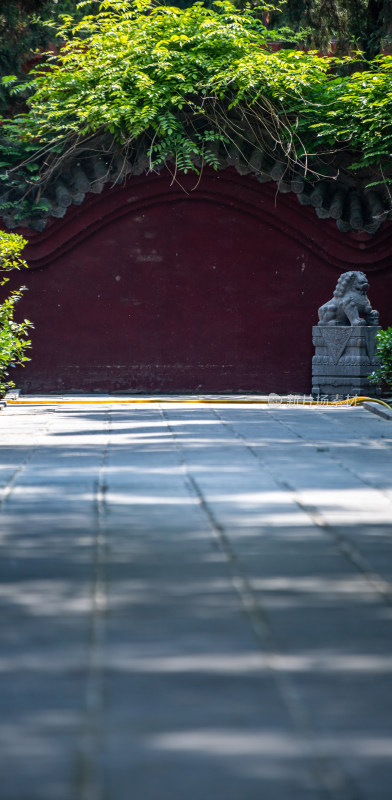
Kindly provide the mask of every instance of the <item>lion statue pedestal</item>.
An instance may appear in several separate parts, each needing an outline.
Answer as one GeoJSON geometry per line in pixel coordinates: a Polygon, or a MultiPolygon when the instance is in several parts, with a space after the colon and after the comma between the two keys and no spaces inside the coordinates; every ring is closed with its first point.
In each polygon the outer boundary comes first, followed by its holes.
{"type": "Polygon", "coordinates": [[[332,299],[319,308],[319,324],[313,327],[313,343],[315,347],[315,354],[312,361],[312,392],[313,396],[343,397],[359,395],[375,396],[380,393],[380,389],[369,381],[369,375],[378,365],[376,354],[376,333],[380,329],[378,325],[378,312],[372,309],[366,294],[369,284],[363,272],[351,271],[340,276],[332,299]]]}

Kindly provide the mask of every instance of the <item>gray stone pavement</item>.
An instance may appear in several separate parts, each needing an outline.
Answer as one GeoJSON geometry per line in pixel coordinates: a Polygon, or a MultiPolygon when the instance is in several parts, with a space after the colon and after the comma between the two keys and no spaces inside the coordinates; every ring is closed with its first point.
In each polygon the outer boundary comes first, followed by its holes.
{"type": "Polygon", "coordinates": [[[0,414],[1,633],[0,640],[0,795],[3,800],[332,800],[390,800],[392,791],[392,424],[364,409],[271,407],[251,405],[115,404],[10,406],[0,414]]]}

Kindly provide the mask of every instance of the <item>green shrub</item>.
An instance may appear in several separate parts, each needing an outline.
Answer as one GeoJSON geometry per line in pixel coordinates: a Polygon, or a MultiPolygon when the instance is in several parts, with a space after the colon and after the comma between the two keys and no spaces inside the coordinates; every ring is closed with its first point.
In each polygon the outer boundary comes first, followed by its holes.
{"type": "MultiPolygon", "coordinates": [[[[0,306],[0,396],[3,396],[6,391],[14,386],[13,381],[8,380],[9,369],[17,365],[21,365],[30,360],[26,354],[26,350],[31,347],[31,342],[26,336],[29,328],[33,327],[31,322],[26,319],[21,322],[14,321],[14,312],[15,306],[27,288],[23,286],[16,290],[13,290],[0,306]]],[[[0,270],[4,272],[27,267],[26,262],[21,258],[20,254],[27,242],[17,234],[10,234],[0,231],[0,270]]],[[[0,279],[0,287],[10,279],[4,275],[0,279]]]]}
{"type": "Polygon", "coordinates": [[[378,369],[371,373],[370,379],[374,383],[380,383],[385,385],[388,390],[392,390],[392,327],[389,327],[385,330],[379,331],[376,335],[378,342],[376,350],[380,365],[378,369]]]}

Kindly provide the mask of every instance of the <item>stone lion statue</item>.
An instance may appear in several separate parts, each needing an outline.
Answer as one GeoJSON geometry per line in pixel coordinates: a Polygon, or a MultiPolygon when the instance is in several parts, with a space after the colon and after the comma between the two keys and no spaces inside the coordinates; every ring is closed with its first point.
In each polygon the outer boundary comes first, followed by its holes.
{"type": "Polygon", "coordinates": [[[377,311],[373,310],[367,297],[366,293],[369,289],[369,285],[365,274],[359,271],[350,271],[342,274],[339,278],[332,299],[320,307],[318,311],[319,319],[319,325],[338,326],[336,325],[346,326],[350,325],[361,326],[367,325],[374,326],[378,325],[379,315],[377,311]]]}

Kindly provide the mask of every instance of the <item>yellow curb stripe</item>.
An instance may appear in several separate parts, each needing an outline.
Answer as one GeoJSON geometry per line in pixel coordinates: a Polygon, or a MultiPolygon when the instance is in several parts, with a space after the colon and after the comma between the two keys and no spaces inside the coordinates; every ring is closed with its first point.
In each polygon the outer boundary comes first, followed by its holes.
{"type": "Polygon", "coordinates": [[[7,400],[7,405],[79,405],[83,404],[92,405],[137,404],[163,403],[172,404],[240,404],[248,405],[250,404],[276,406],[284,405],[301,406],[356,406],[366,401],[377,403],[392,410],[390,405],[385,402],[375,398],[365,397],[354,397],[339,401],[330,401],[304,400],[295,402],[281,398],[277,402],[267,399],[213,399],[209,398],[187,399],[163,399],[158,398],[106,399],[95,399],[87,400],[83,399],[23,400],[7,400]]]}

